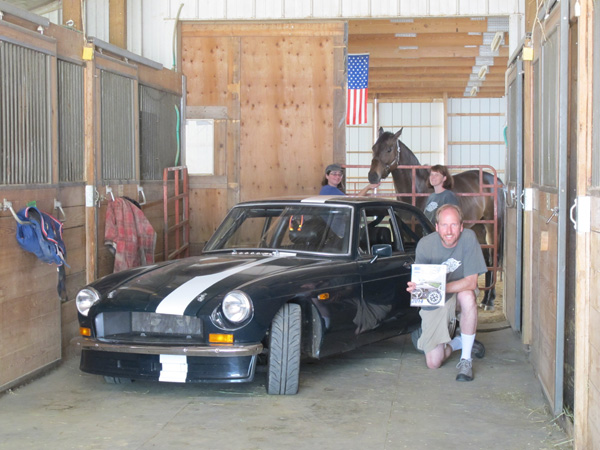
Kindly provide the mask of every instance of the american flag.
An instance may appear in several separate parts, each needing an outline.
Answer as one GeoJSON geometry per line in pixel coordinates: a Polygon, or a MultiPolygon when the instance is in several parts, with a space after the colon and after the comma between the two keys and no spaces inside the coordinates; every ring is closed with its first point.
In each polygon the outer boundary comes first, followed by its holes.
{"type": "Polygon", "coordinates": [[[347,110],[346,125],[357,125],[367,123],[367,106],[368,84],[369,54],[349,54],[347,66],[348,80],[347,103],[347,110]]]}

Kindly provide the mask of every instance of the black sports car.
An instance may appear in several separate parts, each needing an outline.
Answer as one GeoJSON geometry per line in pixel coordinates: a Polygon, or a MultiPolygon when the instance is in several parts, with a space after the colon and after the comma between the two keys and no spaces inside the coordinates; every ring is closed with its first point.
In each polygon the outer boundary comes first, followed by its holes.
{"type": "Polygon", "coordinates": [[[171,382],[248,382],[253,380],[259,356],[267,361],[267,389],[269,394],[296,394],[298,387],[301,355],[319,358],[418,329],[420,325],[418,309],[410,307],[410,294],[406,291],[417,241],[434,229],[421,211],[407,204],[388,199],[342,196],[319,196],[315,197],[244,202],[234,207],[208,242],[201,256],[165,262],[115,273],[93,282],[78,293],[76,303],[82,336],[76,339],[82,350],[80,367],[82,371],[103,375],[108,382],[117,383],[137,379],[171,382]]]}

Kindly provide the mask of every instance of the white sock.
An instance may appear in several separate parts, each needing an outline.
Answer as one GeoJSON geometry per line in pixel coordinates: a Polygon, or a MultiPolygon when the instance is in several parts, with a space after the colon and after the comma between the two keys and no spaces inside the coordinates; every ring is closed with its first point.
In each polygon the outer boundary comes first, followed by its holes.
{"type": "Polygon", "coordinates": [[[462,349],[462,340],[460,336],[456,336],[450,341],[449,345],[451,346],[453,352],[454,351],[462,349]]]}
{"type": "Polygon", "coordinates": [[[462,350],[461,359],[472,359],[471,355],[472,349],[475,339],[475,334],[471,335],[461,334],[462,346],[462,350]]]}

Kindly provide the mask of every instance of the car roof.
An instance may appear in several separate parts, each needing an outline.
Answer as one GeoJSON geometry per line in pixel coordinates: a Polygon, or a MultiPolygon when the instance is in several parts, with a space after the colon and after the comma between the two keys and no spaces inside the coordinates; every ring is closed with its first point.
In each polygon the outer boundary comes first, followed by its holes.
{"type": "Polygon", "coordinates": [[[394,206],[409,210],[422,212],[421,210],[405,202],[400,201],[387,197],[374,197],[370,196],[366,197],[345,195],[314,195],[312,196],[292,196],[268,198],[264,199],[240,202],[236,206],[273,204],[278,203],[287,203],[318,204],[355,206],[363,206],[367,205],[376,206],[394,206]]]}

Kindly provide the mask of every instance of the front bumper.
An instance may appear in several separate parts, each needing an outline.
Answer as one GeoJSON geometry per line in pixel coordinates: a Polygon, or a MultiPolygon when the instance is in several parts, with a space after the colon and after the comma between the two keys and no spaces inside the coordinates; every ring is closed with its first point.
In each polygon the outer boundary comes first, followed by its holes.
{"type": "Polygon", "coordinates": [[[237,345],[233,346],[225,345],[185,346],[135,345],[101,341],[96,339],[77,337],[72,342],[82,349],[80,367],[83,372],[113,377],[170,382],[248,382],[253,381],[257,359],[263,348],[261,344],[237,345]]]}

